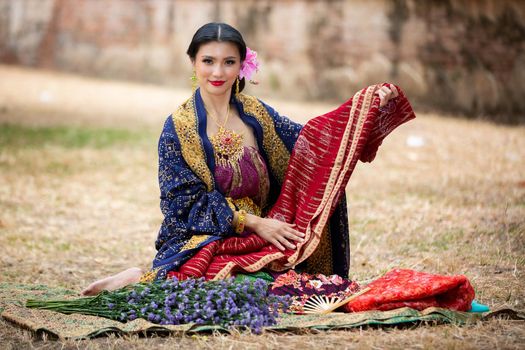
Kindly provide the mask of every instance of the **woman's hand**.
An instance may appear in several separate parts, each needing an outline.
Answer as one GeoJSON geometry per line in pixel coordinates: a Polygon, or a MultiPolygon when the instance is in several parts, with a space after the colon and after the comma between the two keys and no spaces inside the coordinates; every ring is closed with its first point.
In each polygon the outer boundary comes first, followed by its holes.
{"type": "Polygon", "coordinates": [[[386,84],[386,85],[381,87],[380,89],[375,92],[375,94],[379,95],[380,99],[380,106],[378,107],[382,107],[385,106],[388,102],[390,100],[394,98],[398,97],[399,94],[397,89],[394,85],[390,84],[386,84]]]}
{"type": "Polygon", "coordinates": [[[245,226],[270,243],[277,247],[279,250],[284,251],[286,248],[295,250],[296,246],[292,241],[301,242],[303,241],[304,234],[294,229],[295,225],[268,218],[263,218],[250,214],[246,214],[246,222],[245,226]]]}

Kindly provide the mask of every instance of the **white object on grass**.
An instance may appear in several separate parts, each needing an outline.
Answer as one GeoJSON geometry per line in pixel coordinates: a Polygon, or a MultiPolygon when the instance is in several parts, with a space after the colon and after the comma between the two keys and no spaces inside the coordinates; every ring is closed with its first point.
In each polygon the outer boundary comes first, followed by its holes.
{"type": "Polygon", "coordinates": [[[366,288],[344,299],[335,296],[333,297],[314,295],[309,298],[303,306],[304,314],[324,314],[329,313],[342,306],[346,304],[355,298],[369,291],[371,288],[366,288]]]}
{"type": "Polygon", "coordinates": [[[415,135],[409,135],[406,140],[406,144],[408,147],[417,148],[422,147],[425,145],[425,141],[424,137],[415,135]]]}

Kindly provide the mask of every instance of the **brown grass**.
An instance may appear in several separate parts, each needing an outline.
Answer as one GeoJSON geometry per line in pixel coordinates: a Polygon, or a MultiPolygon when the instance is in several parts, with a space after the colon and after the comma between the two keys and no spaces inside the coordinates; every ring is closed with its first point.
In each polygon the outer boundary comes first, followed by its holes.
{"type": "MultiPolygon", "coordinates": [[[[0,277],[2,281],[45,284],[79,289],[95,279],[134,265],[147,268],[155,252],[153,244],[161,219],[156,174],[156,139],[165,118],[190,92],[150,86],[98,80],[0,66],[0,121],[21,126],[16,137],[29,138],[29,125],[52,127],[64,124],[64,133],[74,126],[84,129],[94,138],[108,128],[131,130],[127,136],[110,141],[102,146],[68,144],[57,138],[36,144],[20,142],[0,143],[0,277]]],[[[438,273],[467,275],[475,286],[478,300],[494,308],[525,309],[525,128],[498,126],[482,122],[459,120],[422,113],[416,120],[395,131],[385,142],[373,164],[358,164],[348,188],[352,246],[352,277],[360,280],[372,278],[396,266],[438,273]],[[409,136],[423,137],[425,144],[418,148],[408,147],[406,141],[409,136]]],[[[466,327],[446,325],[356,330],[298,334],[267,333],[261,336],[244,334],[157,338],[111,337],[79,342],[43,340],[2,320],[0,324],[0,345],[4,348],[124,348],[129,349],[196,348],[228,349],[275,348],[291,349],[346,348],[522,348],[525,344],[525,324],[518,321],[493,320],[466,327]]],[[[267,101],[299,122],[334,107],[320,104],[295,104],[282,101],[267,101]]]]}

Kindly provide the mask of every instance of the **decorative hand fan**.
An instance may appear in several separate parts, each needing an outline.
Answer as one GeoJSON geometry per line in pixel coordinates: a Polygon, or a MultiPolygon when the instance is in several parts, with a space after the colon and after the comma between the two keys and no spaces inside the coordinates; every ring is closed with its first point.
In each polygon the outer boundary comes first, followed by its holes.
{"type": "Polygon", "coordinates": [[[346,298],[342,299],[336,296],[332,297],[314,295],[309,298],[304,305],[303,308],[305,314],[324,314],[329,313],[342,306],[349,302],[355,298],[369,291],[371,288],[366,288],[346,298]]]}

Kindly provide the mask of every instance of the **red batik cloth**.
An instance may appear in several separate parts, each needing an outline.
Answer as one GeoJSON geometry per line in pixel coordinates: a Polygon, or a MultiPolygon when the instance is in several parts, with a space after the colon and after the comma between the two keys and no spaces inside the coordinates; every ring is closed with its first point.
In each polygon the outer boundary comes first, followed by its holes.
{"type": "Polygon", "coordinates": [[[288,223],[294,223],[297,229],[305,234],[305,242],[297,245],[297,249],[281,252],[274,246],[255,234],[239,237],[232,237],[211,243],[203,247],[178,270],[169,272],[167,276],[181,279],[204,276],[207,280],[225,278],[237,272],[253,272],[266,268],[276,271],[283,271],[291,268],[304,261],[314,252],[326,231],[328,221],[344,192],[350,176],[358,160],[369,162],[373,160],[381,142],[394,128],[416,117],[402,89],[397,87],[400,94],[390,105],[390,110],[379,110],[379,98],[375,93],[383,84],[371,86],[358,92],[349,100],[335,110],[311,120],[303,127],[292,152],[279,197],[267,216],[288,223]]]}
{"type": "Polygon", "coordinates": [[[404,307],[409,307],[414,309],[421,310],[431,307],[440,307],[458,311],[469,311],[475,295],[474,290],[467,278],[463,275],[447,276],[431,274],[405,269],[394,269],[368,285],[369,291],[353,300],[344,306],[345,312],[356,312],[370,310],[379,310],[384,311],[404,307]]]}

